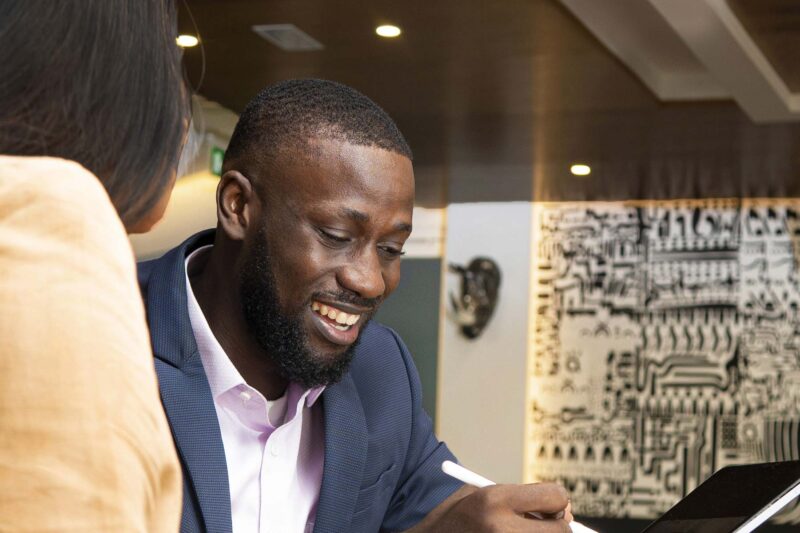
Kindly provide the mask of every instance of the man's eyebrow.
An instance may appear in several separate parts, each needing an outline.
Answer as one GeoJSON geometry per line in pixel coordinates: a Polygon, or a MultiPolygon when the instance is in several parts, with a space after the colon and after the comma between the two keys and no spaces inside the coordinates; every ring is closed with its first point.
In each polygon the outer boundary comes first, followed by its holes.
{"type": "MultiPolygon", "coordinates": [[[[360,223],[365,223],[369,221],[369,215],[363,212],[350,208],[340,208],[340,215],[360,223]]],[[[412,233],[412,225],[404,222],[399,222],[394,225],[394,230],[412,233]]]]}
{"type": "Polygon", "coordinates": [[[369,217],[366,213],[350,208],[340,208],[340,214],[345,217],[361,223],[365,223],[369,221],[369,217]]]}

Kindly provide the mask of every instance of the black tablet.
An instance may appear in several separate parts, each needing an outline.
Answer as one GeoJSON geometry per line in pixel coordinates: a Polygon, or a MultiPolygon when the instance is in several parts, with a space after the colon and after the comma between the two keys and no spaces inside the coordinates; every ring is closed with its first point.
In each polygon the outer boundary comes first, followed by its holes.
{"type": "Polygon", "coordinates": [[[669,510],[660,518],[645,529],[643,533],[750,533],[800,495],[800,461],[790,461],[725,467],[714,474],[669,510]]]}

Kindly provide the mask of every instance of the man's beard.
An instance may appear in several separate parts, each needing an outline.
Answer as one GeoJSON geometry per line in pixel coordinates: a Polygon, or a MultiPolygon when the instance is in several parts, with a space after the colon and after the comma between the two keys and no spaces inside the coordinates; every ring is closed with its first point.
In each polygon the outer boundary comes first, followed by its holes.
{"type": "MultiPolygon", "coordinates": [[[[295,314],[287,314],[281,308],[271,259],[266,241],[266,230],[262,227],[256,235],[254,249],[244,261],[239,287],[244,316],[251,334],[277,366],[282,377],[310,389],[338,382],[349,368],[357,341],[335,356],[322,354],[313,350],[303,326],[303,313],[311,302],[306,302],[295,314]]],[[[361,326],[361,332],[366,325],[365,319],[361,326]]]]}

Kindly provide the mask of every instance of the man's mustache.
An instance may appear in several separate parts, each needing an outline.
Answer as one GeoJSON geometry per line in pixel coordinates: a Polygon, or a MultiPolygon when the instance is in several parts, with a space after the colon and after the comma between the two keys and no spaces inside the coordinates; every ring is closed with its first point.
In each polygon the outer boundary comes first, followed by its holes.
{"type": "Polygon", "coordinates": [[[338,303],[347,304],[366,309],[368,313],[376,310],[382,301],[382,297],[374,298],[364,298],[349,292],[320,292],[313,295],[311,299],[318,300],[328,301],[331,303],[338,303]]]}

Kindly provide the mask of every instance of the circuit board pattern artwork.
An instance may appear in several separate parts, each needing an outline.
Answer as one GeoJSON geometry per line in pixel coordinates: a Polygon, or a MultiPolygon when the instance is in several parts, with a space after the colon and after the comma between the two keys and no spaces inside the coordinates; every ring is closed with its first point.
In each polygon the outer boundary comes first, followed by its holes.
{"type": "MultiPolygon", "coordinates": [[[[596,516],[650,518],[658,516],[719,468],[731,464],[800,458],[800,282],[794,252],[800,202],[780,201],[712,200],[699,202],[630,204],[622,203],[535,204],[526,438],[527,480],[559,480],[571,491],[576,513],[596,516]]],[[[800,509],[796,506],[781,515],[781,521],[800,522],[800,509]]]]}

